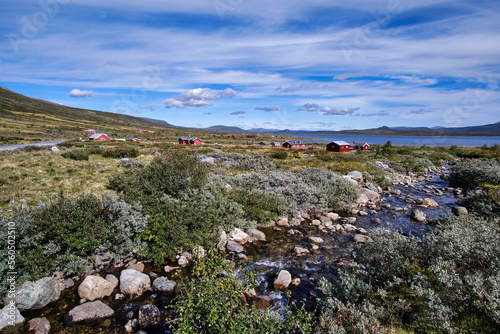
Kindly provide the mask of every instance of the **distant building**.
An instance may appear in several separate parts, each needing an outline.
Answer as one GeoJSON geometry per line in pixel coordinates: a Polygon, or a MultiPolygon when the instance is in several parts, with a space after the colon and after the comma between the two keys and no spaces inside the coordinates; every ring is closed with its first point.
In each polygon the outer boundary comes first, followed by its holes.
{"type": "Polygon", "coordinates": [[[105,134],[101,133],[96,133],[89,137],[90,140],[99,141],[111,141],[111,138],[105,134]]]}
{"type": "Polygon", "coordinates": [[[274,142],[270,145],[272,145],[272,147],[282,147],[282,144],[279,142],[274,142]]]}
{"type": "Polygon", "coordinates": [[[126,141],[140,142],[140,139],[136,138],[126,138],[126,141]]]}
{"type": "Polygon", "coordinates": [[[89,129],[81,131],[84,133],[91,134],[97,133],[96,132],[96,130],[92,129],[89,129]]]}
{"type": "Polygon", "coordinates": [[[300,140],[290,140],[282,144],[282,147],[289,148],[305,148],[308,146],[300,140]]]}
{"type": "Polygon", "coordinates": [[[148,134],[153,134],[156,132],[154,131],[147,131],[148,134]]]}
{"type": "Polygon", "coordinates": [[[141,130],[135,130],[135,133],[141,134],[144,132],[141,130]]]}
{"type": "Polygon", "coordinates": [[[199,145],[201,144],[201,140],[195,137],[191,137],[190,136],[186,137],[180,137],[179,140],[179,144],[190,145],[199,145]]]}
{"type": "Polygon", "coordinates": [[[369,150],[370,145],[368,143],[360,142],[352,142],[350,145],[352,150],[369,150]]]}
{"type": "Polygon", "coordinates": [[[350,152],[351,150],[351,144],[348,143],[344,141],[334,141],[327,144],[326,149],[327,151],[338,152],[350,152]]]}

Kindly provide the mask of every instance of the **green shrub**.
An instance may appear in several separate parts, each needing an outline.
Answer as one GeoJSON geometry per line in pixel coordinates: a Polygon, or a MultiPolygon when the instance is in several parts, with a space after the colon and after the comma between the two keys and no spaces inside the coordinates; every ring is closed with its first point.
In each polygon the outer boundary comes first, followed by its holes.
{"type": "Polygon", "coordinates": [[[241,205],[244,211],[244,218],[251,221],[255,221],[261,223],[266,223],[287,211],[287,206],[283,198],[272,196],[258,190],[251,190],[237,189],[229,192],[229,199],[241,205]]]}
{"type": "Polygon", "coordinates": [[[311,315],[300,310],[294,313],[287,309],[276,311],[259,311],[253,306],[248,304],[243,294],[256,286],[251,276],[242,277],[241,280],[235,278],[236,272],[229,262],[219,255],[211,253],[207,257],[196,260],[192,277],[182,288],[176,304],[178,317],[173,323],[175,327],[174,333],[183,334],[217,334],[221,333],[244,334],[267,334],[290,333],[301,334],[312,333],[313,324],[311,315]]]}
{"type": "Polygon", "coordinates": [[[288,158],[288,152],[284,151],[277,151],[279,152],[275,152],[270,155],[271,158],[276,159],[284,160],[288,158]]]}
{"type": "Polygon", "coordinates": [[[134,158],[138,156],[139,156],[139,150],[135,147],[128,147],[124,148],[116,148],[101,150],[102,157],[119,158],[134,158]]]}
{"type": "Polygon", "coordinates": [[[418,333],[474,333],[497,333],[500,329],[500,259],[500,227],[496,221],[478,219],[473,216],[445,216],[436,220],[436,228],[421,240],[413,237],[405,237],[396,232],[378,231],[372,234],[374,241],[358,247],[355,256],[356,262],[352,267],[341,269],[337,279],[322,282],[322,289],[325,294],[322,304],[321,322],[325,332],[337,330],[349,333],[371,333],[382,332],[383,327],[396,328],[418,333]]]}
{"type": "Polygon", "coordinates": [[[482,184],[500,185],[500,162],[493,160],[481,160],[476,159],[472,160],[464,160],[456,164],[452,169],[449,180],[450,186],[463,188],[467,190],[473,189],[482,184]]]}
{"type": "Polygon", "coordinates": [[[86,149],[76,149],[68,151],[62,153],[61,155],[65,158],[76,160],[88,160],[89,158],[89,151],[86,149]]]}
{"type": "Polygon", "coordinates": [[[61,196],[51,203],[47,204],[41,204],[37,207],[18,206],[13,208],[10,212],[0,212],[0,234],[2,242],[0,250],[0,274],[1,278],[0,295],[5,292],[6,282],[4,278],[8,271],[7,260],[7,237],[9,224],[15,226],[16,238],[16,271],[21,275],[18,279],[19,284],[26,280],[33,280],[48,275],[57,270],[62,270],[67,272],[71,270],[81,270],[96,247],[105,247],[119,254],[126,254],[141,245],[136,236],[145,228],[147,218],[142,215],[140,206],[132,206],[111,196],[100,198],[94,195],[84,195],[74,199],[69,199],[61,196]]]}

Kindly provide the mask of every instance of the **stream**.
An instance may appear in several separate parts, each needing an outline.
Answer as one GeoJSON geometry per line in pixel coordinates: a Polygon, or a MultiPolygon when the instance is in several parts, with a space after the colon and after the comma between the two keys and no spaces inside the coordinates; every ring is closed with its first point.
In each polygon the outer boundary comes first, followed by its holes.
{"type": "MultiPolygon", "coordinates": [[[[256,289],[257,294],[271,297],[273,302],[272,309],[279,309],[295,301],[305,300],[305,308],[313,308],[320,293],[316,288],[319,278],[334,278],[338,268],[349,263],[349,248],[355,244],[354,237],[355,233],[339,232],[333,229],[321,229],[312,223],[312,215],[297,226],[272,226],[259,228],[265,233],[267,241],[244,244],[247,260],[243,270],[250,271],[256,274],[258,285],[256,289]],[[273,290],[273,282],[280,270],[288,270],[294,279],[300,279],[285,292],[273,290]],[[297,246],[306,249],[310,252],[298,257],[294,250],[297,246]],[[320,237],[323,241],[314,247],[309,237],[320,237]]],[[[417,208],[425,213],[428,219],[450,212],[457,198],[454,189],[449,188],[446,180],[441,176],[449,171],[448,167],[444,166],[411,185],[397,185],[389,191],[384,191],[380,203],[368,208],[361,208],[369,214],[361,215],[355,213],[341,214],[342,219],[355,219],[354,226],[366,230],[368,238],[373,230],[380,229],[397,230],[406,235],[422,236],[431,228],[424,223],[416,222],[410,218],[410,211],[417,208]],[[423,207],[420,203],[422,198],[430,198],[438,203],[438,207],[423,207]]],[[[59,300],[39,310],[22,312],[26,320],[38,317],[45,317],[50,321],[52,333],[70,334],[75,333],[126,333],[123,326],[132,318],[137,318],[138,309],[145,304],[154,304],[161,310],[163,319],[171,318],[173,311],[169,308],[175,295],[169,293],[147,292],[139,298],[133,300],[123,299],[117,301],[114,294],[101,300],[115,311],[115,315],[109,319],[71,326],[65,324],[67,313],[79,303],[77,288],[81,279],[74,286],[63,291],[59,300]]],[[[146,265],[144,272],[178,281],[178,277],[171,273],[165,274],[161,268],[156,268],[146,265]]],[[[28,328],[26,322],[22,327],[4,329],[4,333],[26,333],[28,328]]],[[[147,334],[164,334],[171,333],[166,324],[147,334]]],[[[118,268],[113,274],[118,277],[122,268],[118,268]]],[[[108,273],[100,273],[102,277],[108,273]]]]}

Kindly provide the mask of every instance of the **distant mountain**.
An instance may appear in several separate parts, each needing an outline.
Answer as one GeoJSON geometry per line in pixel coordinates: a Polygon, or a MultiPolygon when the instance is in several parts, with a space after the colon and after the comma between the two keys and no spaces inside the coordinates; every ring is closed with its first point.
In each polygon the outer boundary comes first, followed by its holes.
{"type": "Polygon", "coordinates": [[[460,127],[454,128],[442,128],[438,129],[441,131],[450,132],[458,132],[477,133],[481,134],[488,133],[495,133],[500,134],[500,122],[479,126],[460,127]]]}
{"type": "Polygon", "coordinates": [[[167,127],[179,127],[174,125],[173,125],[163,120],[154,119],[152,118],[142,117],[143,119],[156,124],[167,127]]]}
{"type": "MultiPolygon", "coordinates": [[[[431,128],[425,127],[412,127],[401,126],[397,127],[390,127],[390,129],[395,130],[406,131],[423,130],[428,130],[431,128]]],[[[437,128],[432,128],[435,129],[437,128]]]]}
{"type": "Polygon", "coordinates": [[[232,126],[216,125],[214,126],[213,126],[205,128],[200,128],[199,130],[213,131],[228,132],[248,132],[238,127],[232,126]]]}

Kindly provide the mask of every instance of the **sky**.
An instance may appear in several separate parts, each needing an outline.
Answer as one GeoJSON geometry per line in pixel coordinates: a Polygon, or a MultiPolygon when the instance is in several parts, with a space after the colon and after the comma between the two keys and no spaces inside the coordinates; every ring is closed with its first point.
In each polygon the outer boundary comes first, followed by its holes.
{"type": "Polygon", "coordinates": [[[0,7],[0,85],[22,94],[69,106],[160,119],[179,126],[206,127],[217,125],[237,126],[246,129],[336,130],[373,128],[383,126],[437,126],[456,127],[488,124],[500,121],[500,0],[364,0],[348,1],[326,0],[141,0],[2,0],[0,7]]]}

